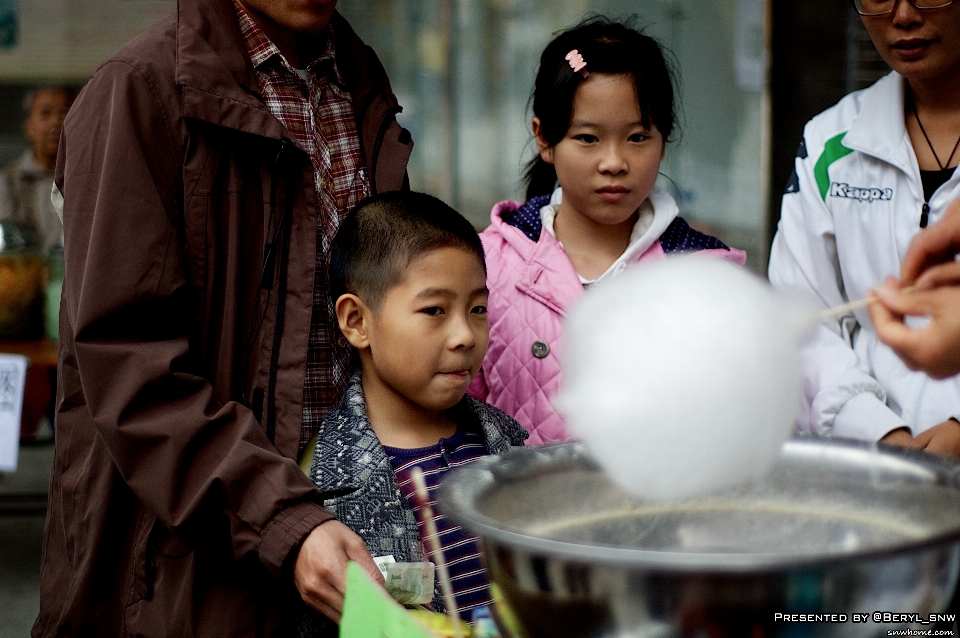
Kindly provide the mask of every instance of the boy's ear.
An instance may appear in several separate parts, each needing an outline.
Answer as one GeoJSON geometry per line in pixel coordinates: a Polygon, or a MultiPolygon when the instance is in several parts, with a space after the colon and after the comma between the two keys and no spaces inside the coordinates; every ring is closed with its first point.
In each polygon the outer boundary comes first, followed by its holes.
{"type": "Polygon", "coordinates": [[[546,141],[542,134],[542,128],[540,119],[537,117],[533,117],[531,123],[532,132],[533,132],[541,159],[550,164],[554,164],[553,153],[553,149],[546,141]]]}
{"type": "Polygon", "coordinates": [[[370,308],[357,296],[353,294],[343,294],[336,300],[335,310],[341,332],[351,345],[359,350],[369,347],[368,328],[368,323],[372,314],[370,308]]]}

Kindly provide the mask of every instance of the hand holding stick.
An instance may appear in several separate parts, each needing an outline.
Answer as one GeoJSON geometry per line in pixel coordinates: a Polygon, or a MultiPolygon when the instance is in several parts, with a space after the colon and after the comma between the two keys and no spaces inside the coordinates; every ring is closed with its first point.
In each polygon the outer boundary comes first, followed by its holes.
{"type": "MultiPolygon", "coordinates": [[[[831,318],[842,316],[854,310],[868,306],[880,300],[879,294],[872,294],[862,299],[835,306],[820,312],[816,313],[815,318],[818,323],[831,318]]],[[[916,288],[915,285],[899,290],[899,294],[905,294],[913,292],[916,288]]]]}

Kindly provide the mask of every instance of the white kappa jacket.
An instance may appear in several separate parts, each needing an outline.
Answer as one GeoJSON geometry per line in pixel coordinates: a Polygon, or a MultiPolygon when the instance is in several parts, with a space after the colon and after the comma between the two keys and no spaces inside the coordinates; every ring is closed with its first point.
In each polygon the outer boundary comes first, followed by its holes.
{"type": "MultiPolygon", "coordinates": [[[[892,72],[867,89],[850,94],[806,124],[794,171],[782,200],[782,213],[770,256],[769,279],[776,288],[799,290],[824,309],[861,298],[889,276],[899,276],[901,261],[911,241],[919,231],[924,199],[918,164],[904,124],[904,79],[892,72]]],[[[908,426],[913,435],[960,414],[960,376],[934,382],[923,373],[911,372],[890,349],[878,341],[866,308],[821,324],[803,349],[804,385],[798,431],[876,441],[894,428],[908,426]]],[[[930,197],[929,224],[940,220],[949,202],[960,195],[960,170],[930,197]]]]}

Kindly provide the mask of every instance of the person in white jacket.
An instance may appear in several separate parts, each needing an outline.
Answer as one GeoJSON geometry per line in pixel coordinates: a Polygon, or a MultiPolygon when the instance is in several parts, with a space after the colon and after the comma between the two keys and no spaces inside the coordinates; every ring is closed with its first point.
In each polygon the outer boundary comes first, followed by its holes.
{"type": "MultiPolygon", "coordinates": [[[[825,309],[865,297],[889,277],[897,275],[911,241],[926,225],[940,220],[950,202],[960,195],[960,177],[954,170],[960,158],[960,3],[950,0],[855,0],[854,4],[876,48],[894,71],[869,88],[851,94],[807,123],[793,174],[783,197],[781,218],[771,251],[769,277],[775,287],[800,291],[825,309]]],[[[878,340],[867,307],[821,324],[803,350],[804,398],[797,429],[814,434],[887,442],[960,457],[960,377],[937,380],[909,369],[892,349],[878,340]]]]}

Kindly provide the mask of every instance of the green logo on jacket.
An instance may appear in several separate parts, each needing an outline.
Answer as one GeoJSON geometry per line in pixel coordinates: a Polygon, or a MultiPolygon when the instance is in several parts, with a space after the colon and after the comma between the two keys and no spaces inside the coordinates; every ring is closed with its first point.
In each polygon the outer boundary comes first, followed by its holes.
{"type": "Polygon", "coordinates": [[[814,166],[814,175],[822,198],[825,202],[831,183],[828,170],[831,164],[854,151],[850,148],[843,146],[842,141],[847,132],[844,132],[830,139],[825,143],[824,150],[814,166]]]}

